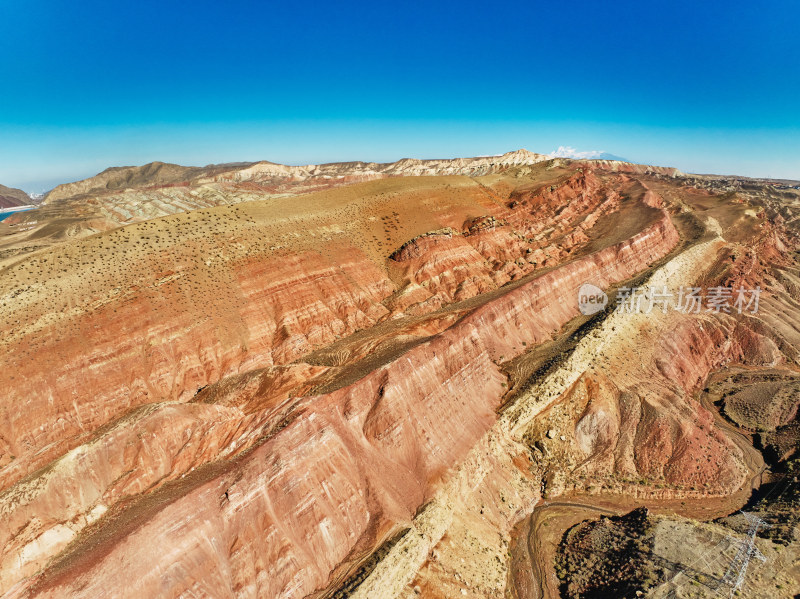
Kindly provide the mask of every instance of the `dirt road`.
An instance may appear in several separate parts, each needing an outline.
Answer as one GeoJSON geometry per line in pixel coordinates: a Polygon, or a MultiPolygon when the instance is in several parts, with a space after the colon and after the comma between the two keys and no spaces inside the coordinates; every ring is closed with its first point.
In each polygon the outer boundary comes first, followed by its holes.
{"type": "Polygon", "coordinates": [[[513,536],[509,596],[513,599],[560,599],[559,580],[555,573],[554,564],[559,544],[565,531],[583,520],[601,515],[619,515],[643,505],[656,514],[675,514],[702,520],[709,520],[735,512],[746,504],[752,493],[761,486],[766,467],[762,454],[753,446],[753,439],[739,430],[724,418],[706,393],[701,393],[699,399],[702,405],[714,414],[716,425],[742,450],[744,462],[752,475],[739,491],[727,497],[702,499],[636,500],[628,496],[616,495],[578,495],[566,497],[561,501],[541,502],[530,515],[518,524],[513,536]]]}

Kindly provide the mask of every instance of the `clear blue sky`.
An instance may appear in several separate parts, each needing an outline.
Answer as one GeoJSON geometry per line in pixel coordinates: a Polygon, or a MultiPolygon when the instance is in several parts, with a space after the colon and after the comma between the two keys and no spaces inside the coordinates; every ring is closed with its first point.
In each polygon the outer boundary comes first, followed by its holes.
{"type": "Polygon", "coordinates": [[[731,1],[501,2],[303,2],[128,0],[4,0],[0,5],[0,182],[35,192],[115,166],[160,160],[188,164],[264,159],[292,164],[357,159],[387,161],[405,157],[443,157],[498,153],[522,147],[545,153],[565,144],[581,150],[602,150],[638,161],[675,166],[690,171],[800,178],[800,3],[793,0],[754,2],[731,1]]]}

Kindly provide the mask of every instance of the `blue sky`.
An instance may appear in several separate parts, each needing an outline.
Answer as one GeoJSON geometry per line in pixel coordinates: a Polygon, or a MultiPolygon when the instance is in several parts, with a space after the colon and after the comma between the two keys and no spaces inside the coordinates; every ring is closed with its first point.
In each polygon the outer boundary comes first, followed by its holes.
{"type": "Polygon", "coordinates": [[[292,164],[358,159],[388,161],[404,157],[443,157],[498,153],[522,147],[543,153],[565,144],[581,150],[601,150],[642,162],[675,166],[688,171],[800,178],[800,4],[791,0],[761,2],[530,2],[279,3],[248,1],[120,1],[4,0],[0,5],[0,183],[36,192],[116,165],[141,164],[155,160],[191,164],[263,159],[292,164]]]}

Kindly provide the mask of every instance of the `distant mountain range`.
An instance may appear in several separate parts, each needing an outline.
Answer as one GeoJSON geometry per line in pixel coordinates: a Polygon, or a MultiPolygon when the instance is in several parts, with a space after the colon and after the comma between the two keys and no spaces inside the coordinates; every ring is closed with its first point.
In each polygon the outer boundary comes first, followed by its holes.
{"type": "MultiPolygon", "coordinates": [[[[546,155],[522,149],[498,155],[447,159],[420,159],[406,158],[390,163],[359,161],[296,166],[285,165],[267,161],[214,164],[200,167],[184,166],[156,161],[142,166],[129,166],[111,167],[96,175],[82,180],[58,185],[45,194],[28,194],[23,190],[0,186],[0,208],[42,203],[89,194],[104,194],[133,189],[179,187],[226,183],[239,184],[250,182],[261,185],[276,185],[275,192],[286,192],[304,182],[313,181],[317,185],[335,186],[361,180],[403,176],[429,176],[452,175],[480,176],[514,166],[531,165],[555,159],[606,161],[634,164],[622,157],[602,151],[579,151],[569,146],[562,146],[546,155]]],[[[614,169],[626,167],[618,165],[607,165],[614,169]]]]}
{"type": "Polygon", "coordinates": [[[364,162],[360,161],[297,166],[284,165],[266,161],[251,163],[234,163],[192,167],[156,162],[141,166],[112,167],[93,177],[72,183],[60,185],[46,194],[46,203],[83,194],[115,191],[146,186],[168,187],[188,184],[235,183],[252,182],[256,183],[297,182],[313,179],[321,181],[352,180],[363,180],[402,176],[428,176],[451,175],[481,176],[508,167],[533,164],[549,160],[549,156],[521,149],[496,156],[447,159],[421,159],[405,158],[392,163],[364,162]]]}
{"type": "Polygon", "coordinates": [[[20,189],[8,187],[0,185],[0,208],[9,208],[26,205],[33,203],[32,198],[24,191],[20,189]]]}

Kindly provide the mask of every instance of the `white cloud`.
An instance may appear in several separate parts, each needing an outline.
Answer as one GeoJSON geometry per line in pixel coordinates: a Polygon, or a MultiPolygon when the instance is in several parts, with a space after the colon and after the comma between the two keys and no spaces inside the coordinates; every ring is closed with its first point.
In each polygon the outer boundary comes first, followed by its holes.
{"type": "Polygon", "coordinates": [[[597,159],[607,154],[603,151],[596,150],[592,151],[579,151],[572,147],[568,146],[559,146],[559,148],[548,155],[549,157],[554,158],[559,157],[563,158],[582,159],[597,159]]]}

